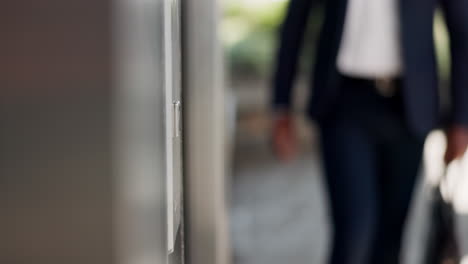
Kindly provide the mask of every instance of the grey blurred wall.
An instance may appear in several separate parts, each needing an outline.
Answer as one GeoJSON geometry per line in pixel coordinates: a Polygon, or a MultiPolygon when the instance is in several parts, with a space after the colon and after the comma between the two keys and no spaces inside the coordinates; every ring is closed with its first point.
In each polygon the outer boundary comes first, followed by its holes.
{"type": "Polygon", "coordinates": [[[0,263],[18,264],[27,263],[51,264],[58,263],[82,263],[97,264],[114,263],[112,212],[111,123],[111,60],[110,1],[78,0],[3,0],[0,10],[0,188],[0,263]]]}
{"type": "Polygon", "coordinates": [[[222,1],[214,0],[188,0],[183,2],[183,40],[184,81],[185,119],[185,148],[185,177],[187,216],[187,258],[189,264],[226,264],[231,263],[231,253],[228,215],[229,161],[227,135],[226,129],[233,129],[228,124],[226,101],[226,89],[224,81],[224,72],[223,53],[220,41],[220,23],[222,7],[222,1]]]}
{"type": "Polygon", "coordinates": [[[109,264],[182,263],[182,237],[178,236],[175,251],[170,256],[167,249],[165,152],[164,131],[164,96],[163,25],[163,0],[78,0],[4,0],[0,9],[0,196],[0,263],[17,264],[109,264]]]}
{"type": "MultiPolygon", "coordinates": [[[[164,123],[164,92],[163,3],[170,0],[3,0],[0,11],[0,263],[17,264],[110,264],[183,263],[183,232],[179,232],[174,253],[169,255],[167,242],[166,157],[164,123]]],[[[185,48],[185,88],[191,90],[185,94],[186,124],[186,177],[189,232],[188,245],[188,263],[219,264],[229,263],[229,250],[225,194],[224,103],[221,51],[218,41],[218,8],[217,1],[186,1],[184,30],[185,48]]]]}

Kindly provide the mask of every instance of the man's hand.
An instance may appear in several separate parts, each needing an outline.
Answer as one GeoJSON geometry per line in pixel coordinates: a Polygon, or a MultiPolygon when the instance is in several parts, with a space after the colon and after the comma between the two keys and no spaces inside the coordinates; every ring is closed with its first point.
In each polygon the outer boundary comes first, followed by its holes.
{"type": "Polygon", "coordinates": [[[444,159],[446,164],[448,164],[453,161],[457,159],[462,158],[467,150],[468,144],[468,127],[454,125],[446,131],[447,141],[447,147],[444,159]]]}
{"type": "Polygon", "coordinates": [[[275,117],[273,125],[273,146],[276,156],[282,161],[289,161],[295,158],[297,154],[297,140],[293,117],[289,114],[283,113],[275,117]]]}

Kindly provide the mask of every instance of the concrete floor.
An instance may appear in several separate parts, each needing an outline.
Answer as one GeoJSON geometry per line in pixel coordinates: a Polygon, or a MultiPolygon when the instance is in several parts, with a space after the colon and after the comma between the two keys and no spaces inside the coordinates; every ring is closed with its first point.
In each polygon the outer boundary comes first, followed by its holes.
{"type": "MultiPolygon", "coordinates": [[[[301,157],[290,164],[279,164],[271,153],[266,135],[268,134],[268,121],[263,116],[250,113],[239,117],[238,129],[236,137],[235,168],[233,179],[231,213],[231,228],[233,241],[235,264],[316,264],[326,263],[329,230],[327,214],[327,200],[322,187],[322,173],[314,130],[307,127],[299,130],[302,137],[303,147],[301,157]]],[[[405,264],[420,264],[428,227],[428,207],[429,187],[425,177],[421,177],[407,229],[403,259],[405,264]]],[[[461,233],[463,238],[468,238],[467,219],[460,221],[464,227],[461,233]]]]}

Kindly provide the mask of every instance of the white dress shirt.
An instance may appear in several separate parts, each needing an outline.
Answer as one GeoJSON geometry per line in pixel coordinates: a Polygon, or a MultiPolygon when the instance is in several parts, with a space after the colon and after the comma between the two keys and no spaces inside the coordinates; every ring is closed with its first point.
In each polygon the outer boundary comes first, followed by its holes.
{"type": "Polygon", "coordinates": [[[337,65],[338,69],[341,73],[352,77],[369,78],[388,78],[400,76],[403,67],[401,57],[399,25],[398,0],[348,0],[348,4],[343,34],[337,60],[337,65]]]}

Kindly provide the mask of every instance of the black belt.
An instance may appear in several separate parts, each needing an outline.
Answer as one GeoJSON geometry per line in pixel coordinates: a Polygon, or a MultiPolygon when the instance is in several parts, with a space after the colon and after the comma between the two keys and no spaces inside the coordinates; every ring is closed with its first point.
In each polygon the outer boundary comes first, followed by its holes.
{"type": "Polygon", "coordinates": [[[397,92],[401,85],[401,78],[378,78],[372,79],[356,77],[344,76],[345,80],[356,84],[360,84],[366,86],[370,86],[376,89],[377,93],[382,96],[385,97],[391,97],[395,96],[397,92]]]}

